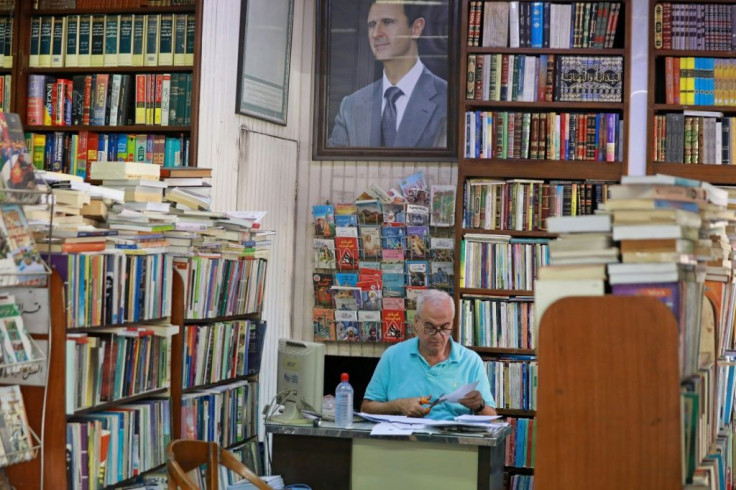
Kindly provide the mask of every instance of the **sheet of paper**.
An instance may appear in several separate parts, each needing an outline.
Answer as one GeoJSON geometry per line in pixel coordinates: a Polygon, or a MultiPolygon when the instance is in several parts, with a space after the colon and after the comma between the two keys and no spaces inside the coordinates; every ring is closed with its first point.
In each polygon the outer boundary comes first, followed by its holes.
{"type": "Polygon", "coordinates": [[[401,424],[397,424],[388,422],[383,422],[375,424],[371,431],[371,435],[396,436],[411,435],[414,430],[410,426],[406,427],[402,426],[401,424]]]}
{"type": "Polygon", "coordinates": [[[449,394],[440,397],[440,400],[446,402],[456,403],[465,396],[476,388],[478,381],[474,381],[476,382],[470,384],[464,385],[449,394]]]}
{"type": "Polygon", "coordinates": [[[473,423],[488,423],[494,420],[501,418],[503,416],[497,415],[473,415],[467,414],[465,415],[461,415],[454,418],[455,421],[473,423]]]}

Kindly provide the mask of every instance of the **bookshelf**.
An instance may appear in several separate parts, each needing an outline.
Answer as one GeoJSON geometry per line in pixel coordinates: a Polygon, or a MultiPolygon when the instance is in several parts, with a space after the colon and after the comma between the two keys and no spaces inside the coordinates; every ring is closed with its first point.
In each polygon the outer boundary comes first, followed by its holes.
{"type": "MultiPolygon", "coordinates": [[[[592,214],[597,204],[605,199],[607,181],[617,181],[628,172],[627,142],[630,89],[627,81],[631,63],[630,39],[632,2],[585,2],[461,1],[460,88],[459,100],[458,175],[455,241],[455,296],[458,328],[454,339],[476,351],[489,365],[492,387],[503,371],[494,372],[494,365],[515,362],[527,363],[522,379],[531,387],[536,369],[536,341],[533,328],[533,282],[536,269],[546,262],[545,240],[555,236],[545,231],[544,220],[551,215],[592,214]],[[576,78],[588,68],[612,77],[604,84],[587,83],[592,79],[576,78]],[[499,270],[500,257],[506,257],[513,267],[499,275],[491,272],[499,270]],[[517,312],[512,323],[504,316],[509,310],[517,312]]],[[[523,420],[522,426],[535,426],[532,406],[500,406],[497,413],[523,420]]],[[[507,460],[506,472],[512,475],[533,475],[530,465],[507,460]]]]}
{"type": "Polygon", "coordinates": [[[16,46],[13,68],[13,109],[20,114],[29,138],[35,165],[84,176],[91,158],[89,150],[97,143],[99,158],[110,160],[131,159],[196,166],[202,20],[202,0],[193,0],[187,5],[130,7],[34,8],[34,2],[17,2],[14,10],[16,46]],[[98,18],[103,23],[102,30],[116,28],[119,36],[101,39],[104,52],[95,59],[94,35],[89,36],[90,54],[84,62],[79,42],[68,42],[72,25],[80,27],[88,21],[91,29],[98,18]],[[61,40],[61,55],[44,55],[44,32],[52,31],[51,50],[55,47],[53,37],[57,23],[61,40]],[[157,51],[148,52],[146,35],[156,40],[157,51]],[[54,92],[67,93],[62,104],[54,92]],[[50,119],[43,115],[44,106],[49,107],[50,119]],[[123,35],[123,25],[129,28],[130,36],[123,35]],[[141,32],[141,43],[136,42],[135,32],[141,32]],[[142,51],[138,60],[135,54],[140,43],[142,51]],[[172,46],[170,51],[161,47],[165,43],[172,46]],[[123,45],[131,45],[131,50],[122,49],[123,45]]]}
{"type": "Polygon", "coordinates": [[[258,398],[260,362],[266,325],[261,318],[267,263],[266,259],[247,259],[233,260],[203,256],[176,258],[173,285],[172,323],[179,328],[172,345],[172,378],[171,393],[173,410],[172,421],[174,438],[199,439],[217,443],[229,450],[237,449],[250,468],[262,470],[262,465],[257,457],[258,398]],[[221,279],[210,283],[204,293],[205,297],[198,297],[197,286],[207,281],[199,280],[212,275],[221,279]],[[212,429],[216,426],[223,427],[219,435],[212,429]],[[209,428],[204,421],[208,418],[213,421],[209,428]],[[214,288],[213,283],[227,286],[214,288]],[[214,406],[221,407],[220,412],[215,411],[214,406]],[[207,413],[205,402],[211,408],[207,413]]]}
{"type": "Polygon", "coordinates": [[[648,58],[648,102],[646,170],[648,174],[662,173],[707,181],[715,184],[736,185],[736,174],[730,167],[734,161],[734,142],[730,136],[736,114],[736,107],[728,89],[730,70],[724,69],[735,61],[731,37],[731,23],[719,27],[717,36],[714,25],[720,19],[731,19],[735,13],[731,2],[707,0],[690,3],[649,1],[650,28],[648,58]],[[684,111],[704,111],[708,114],[697,117],[689,117],[684,111]],[[691,20],[674,21],[674,17],[691,20]]]}

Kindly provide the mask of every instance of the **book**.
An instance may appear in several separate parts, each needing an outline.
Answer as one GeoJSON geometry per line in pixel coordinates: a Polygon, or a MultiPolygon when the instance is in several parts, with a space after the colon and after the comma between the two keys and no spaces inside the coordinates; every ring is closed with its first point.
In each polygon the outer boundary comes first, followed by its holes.
{"type": "Polygon", "coordinates": [[[561,233],[584,232],[592,233],[597,232],[607,232],[611,231],[611,217],[608,215],[588,215],[586,216],[552,216],[547,219],[547,231],[551,233],[561,233]]]}
{"type": "Polygon", "coordinates": [[[405,336],[405,314],[404,310],[389,310],[385,309],[381,311],[382,327],[382,338],[384,342],[391,343],[396,343],[404,340],[405,336]]]}
{"type": "Polygon", "coordinates": [[[347,342],[360,342],[360,331],[358,323],[357,311],[339,310],[335,310],[335,336],[338,341],[347,342]]]}
{"type": "Polygon", "coordinates": [[[382,342],[382,328],[381,311],[368,311],[362,310],[358,312],[358,319],[360,327],[360,342],[382,342]]]}
{"type": "Polygon", "coordinates": [[[425,180],[423,170],[405,178],[400,181],[400,187],[406,203],[411,204],[415,204],[426,207],[430,207],[430,201],[429,190],[425,180]]]}
{"type": "MultiPolygon", "coordinates": [[[[361,225],[360,230],[361,254],[362,259],[379,258],[381,255],[381,246],[380,227],[377,225],[361,225]]],[[[337,215],[336,219],[340,217],[337,215]]]]}
{"type": "Polygon", "coordinates": [[[319,238],[313,238],[313,245],[314,267],[318,269],[335,269],[336,267],[335,245],[333,239],[319,238]]]}
{"type": "Polygon", "coordinates": [[[331,289],[334,283],[332,274],[328,273],[313,273],[313,283],[315,299],[315,304],[320,307],[329,308],[333,307],[332,291],[331,289]]]}
{"type": "Polygon", "coordinates": [[[335,237],[335,246],[337,253],[337,270],[357,270],[359,257],[358,244],[357,238],[351,237],[335,237]]]}
{"type": "Polygon", "coordinates": [[[331,205],[314,205],[312,208],[312,213],[314,221],[314,235],[321,237],[335,237],[335,228],[334,207],[331,205]]]}
{"type": "Polygon", "coordinates": [[[321,308],[313,308],[313,318],[314,340],[317,341],[337,341],[335,327],[335,312],[333,309],[321,308]]]}
{"type": "Polygon", "coordinates": [[[413,260],[420,259],[429,259],[430,239],[429,227],[425,226],[406,226],[406,233],[405,243],[406,253],[406,257],[413,260]]]}
{"type": "Polygon", "coordinates": [[[430,190],[431,209],[430,222],[432,226],[448,227],[454,225],[455,211],[455,202],[456,190],[455,186],[449,185],[431,185],[430,190]]]}

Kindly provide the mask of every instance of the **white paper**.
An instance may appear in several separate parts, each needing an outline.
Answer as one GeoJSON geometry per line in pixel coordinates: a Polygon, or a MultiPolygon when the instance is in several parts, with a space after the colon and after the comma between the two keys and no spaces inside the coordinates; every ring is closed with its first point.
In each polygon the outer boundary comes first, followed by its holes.
{"type": "Polygon", "coordinates": [[[476,415],[466,414],[455,417],[454,420],[459,422],[476,423],[488,423],[494,420],[501,418],[501,415],[476,415]]]}
{"type": "Polygon", "coordinates": [[[470,384],[464,385],[460,387],[451,393],[440,397],[440,402],[447,402],[456,403],[463,398],[469,393],[475,389],[479,381],[474,381],[476,382],[470,384]]]}
{"type": "Polygon", "coordinates": [[[396,436],[411,435],[414,431],[410,426],[406,427],[401,426],[400,424],[396,424],[388,422],[382,422],[376,424],[371,431],[371,435],[392,436],[396,436]]]}

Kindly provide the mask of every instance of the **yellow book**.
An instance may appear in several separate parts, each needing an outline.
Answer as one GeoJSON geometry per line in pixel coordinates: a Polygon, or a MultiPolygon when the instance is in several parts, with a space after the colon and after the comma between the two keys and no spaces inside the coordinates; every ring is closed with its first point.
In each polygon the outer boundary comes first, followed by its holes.
{"type": "Polygon", "coordinates": [[[687,77],[686,82],[687,86],[686,97],[684,104],[689,105],[693,105],[695,102],[695,57],[687,57],[687,77]]]}

